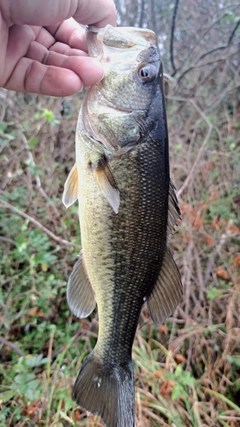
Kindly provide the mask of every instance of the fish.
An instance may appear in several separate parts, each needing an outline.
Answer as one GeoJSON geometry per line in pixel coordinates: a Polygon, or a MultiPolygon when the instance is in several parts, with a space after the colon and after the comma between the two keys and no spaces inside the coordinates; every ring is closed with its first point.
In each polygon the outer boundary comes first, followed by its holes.
{"type": "Polygon", "coordinates": [[[154,323],[161,324],[173,313],[181,299],[183,291],[180,274],[168,245],[169,236],[173,233],[180,215],[175,188],[170,178],[169,163],[168,133],[163,88],[163,73],[162,62],[158,52],[156,34],[150,30],[130,27],[114,27],[108,25],[102,29],[91,26],[86,28],[86,33],[89,55],[100,60],[104,69],[104,78],[89,88],[84,98],[79,115],[76,134],[76,161],[65,184],[62,203],[68,208],[78,199],[82,249],[68,281],[67,298],[70,309],[78,318],[89,317],[97,303],[99,323],[97,343],[82,365],[73,388],[73,398],[79,405],[92,413],[100,416],[107,427],[133,427],[135,423],[134,400],[134,375],[132,357],[132,347],[141,310],[145,302],[154,323]]]}

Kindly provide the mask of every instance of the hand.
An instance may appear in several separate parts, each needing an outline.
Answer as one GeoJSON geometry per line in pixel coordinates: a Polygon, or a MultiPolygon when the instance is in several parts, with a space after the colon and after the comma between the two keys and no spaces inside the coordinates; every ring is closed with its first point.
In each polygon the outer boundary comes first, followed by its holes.
{"type": "Polygon", "coordinates": [[[88,56],[85,35],[85,30],[80,27],[78,23],[91,24],[102,28],[108,24],[116,25],[115,7],[112,0],[0,0],[0,87],[21,92],[37,93],[46,95],[59,96],[71,95],[81,90],[83,86],[89,86],[100,80],[103,76],[103,69],[99,61],[88,56]]]}

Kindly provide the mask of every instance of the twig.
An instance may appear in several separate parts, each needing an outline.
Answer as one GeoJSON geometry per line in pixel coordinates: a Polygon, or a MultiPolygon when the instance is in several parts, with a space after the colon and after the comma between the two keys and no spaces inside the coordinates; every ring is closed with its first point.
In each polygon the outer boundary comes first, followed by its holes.
{"type": "Polygon", "coordinates": [[[219,50],[223,50],[227,48],[229,46],[227,45],[223,45],[216,47],[212,49],[207,52],[203,53],[198,59],[198,61],[199,61],[209,55],[219,50]]]}
{"type": "Polygon", "coordinates": [[[78,248],[80,248],[80,245],[77,245],[68,241],[57,236],[44,226],[38,221],[24,212],[15,207],[2,199],[0,199],[0,204],[2,204],[2,206],[7,208],[18,214],[20,216],[28,220],[54,240],[58,243],[61,244],[71,246],[78,248]]]}
{"type": "MultiPolygon", "coordinates": [[[[188,61],[189,61],[190,58],[195,49],[201,42],[213,27],[223,19],[228,13],[225,12],[220,18],[218,18],[214,21],[212,23],[207,29],[204,34],[202,34],[201,38],[198,39],[198,40],[190,51],[189,55],[187,57],[183,63],[181,67],[182,68],[184,64],[188,61]]],[[[236,5],[234,9],[233,7],[233,11],[240,6],[236,5]]]]}
{"type": "Polygon", "coordinates": [[[219,62],[220,64],[225,62],[225,61],[238,53],[239,53],[239,49],[235,52],[234,52],[227,56],[223,58],[218,58],[208,62],[202,64],[198,64],[199,58],[194,62],[198,65],[191,66],[183,72],[180,76],[177,81],[177,84],[179,84],[183,77],[191,71],[195,69],[204,67],[208,65],[215,64],[213,63],[219,62]]]}
{"type": "Polygon", "coordinates": [[[16,242],[11,239],[3,237],[4,236],[0,236],[0,240],[6,243],[8,243],[15,246],[17,245],[16,242]]]}
{"type": "Polygon", "coordinates": [[[17,346],[17,345],[5,339],[4,337],[0,336],[0,343],[11,348],[11,349],[15,351],[15,353],[22,357],[26,356],[25,355],[17,346]]]}
{"type": "Polygon", "coordinates": [[[228,421],[235,421],[239,420],[240,422],[240,417],[236,416],[229,416],[219,415],[219,419],[225,420],[228,421]]]}
{"type": "Polygon", "coordinates": [[[231,43],[234,36],[240,24],[240,20],[239,20],[233,30],[226,45],[219,46],[210,50],[211,51],[206,52],[199,57],[198,60],[199,61],[208,55],[212,54],[214,52],[219,50],[223,50],[227,48],[228,48],[231,43]]]}
{"type": "Polygon", "coordinates": [[[159,423],[162,423],[159,425],[162,425],[164,427],[168,427],[169,425],[170,424],[166,424],[164,420],[157,415],[156,414],[145,407],[142,407],[142,410],[144,413],[148,418],[152,418],[153,419],[159,423]]]}
{"type": "Polygon", "coordinates": [[[170,59],[173,70],[172,76],[174,76],[175,75],[177,71],[174,61],[174,36],[176,19],[179,0],[176,0],[173,13],[171,29],[170,42],[170,59]]]}
{"type": "Polygon", "coordinates": [[[150,0],[151,8],[151,20],[152,28],[155,33],[157,32],[156,24],[156,20],[155,5],[155,0],[150,0]]]}
{"type": "Polygon", "coordinates": [[[194,246],[194,252],[196,265],[198,281],[199,283],[199,297],[200,301],[204,301],[204,293],[205,289],[203,279],[203,277],[201,265],[199,254],[199,253],[195,245],[194,246]]]}
{"type": "Polygon", "coordinates": [[[144,10],[144,2],[145,4],[144,0],[141,0],[140,13],[139,23],[139,27],[142,28],[143,26],[144,10]]]}
{"type": "Polygon", "coordinates": [[[206,122],[207,123],[209,128],[207,134],[203,143],[194,162],[192,167],[184,183],[177,193],[177,197],[181,197],[180,196],[189,184],[193,177],[195,172],[196,172],[197,166],[204,150],[208,142],[212,132],[213,126],[203,112],[198,106],[195,102],[194,100],[190,99],[189,100],[181,98],[176,98],[174,97],[170,99],[175,99],[181,101],[186,101],[191,102],[191,103],[199,113],[206,122]]]}
{"type": "MultiPolygon", "coordinates": [[[[59,217],[60,215],[60,214],[53,202],[50,199],[44,190],[43,190],[41,182],[39,175],[35,175],[34,177],[36,182],[36,186],[40,193],[43,197],[51,206],[56,216],[59,217]]],[[[30,161],[32,166],[36,168],[36,166],[32,153],[29,148],[28,142],[23,132],[21,132],[21,134],[22,140],[28,155],[30,161]]]]}
{"type": "MultiPolygon", "coordinates": [[[[225,12],[225,13],[214,21],[212,23],[197,41],[193,47],[190,51],[189,54],[183,62],[177,71],[178,71],[183,68],[183,67],[189,60],[196,48],[202,41],[212,28],[228,15],[228,12],[225,12]]],[[[239,23],[237,23],[229,38],[227,45],[228,47],[232,41],[233,38],[238,27],[239,23]]],[[[195,68],[195,66],[190,66],[188,70],[187,70],[179,77],[178,82],[179,83],[183,76],[188,72],[195,68]]],[[[239,4],[235,5],[232,5],[232,12],[234,12],[238,7],[239,9],[239,4]]],[[[210,51],[205,54],[202,55],[204,56],[208,55],[208,54],[212,51],[210,51]]],[[[197,60],[193,62],[197,63],[197,60]]],[[[218,48],[215,49],[218,50],[218,48]]]]}
{"type": "MultiPolygon", "coordinates": [[[[193,246],[193,242],[191,239],[188,246],[187,255],[184,259],[184,264],[183,262],[184,270],[184,274],[183,281],[185,293],[185,312],[188,316],[189,315],[190,307],[191,287],[192,269],[192,263],[189,263],[188,260],[192,259],[193,246]]],[[[188,325],[188,321],[186,321],[186,325],[188,325]]]]}
{"type": "Polygon", "coordinates": [[[228,234],[222,234],[220,238],[219,242],[214,250],[211,255],[211,258],[209,258],[207,265],[205,269],[205,276],[203,282],[204,289],[207,285],[207,283],[215,263],[216,258],[219,254],[219,253],[228,240],[229,239],[238,237],[240,234],[238,233],[230,233],[228,234]]]}
{"type": "Polygon", "coordinates": [[[239,20],[233,30],[230,36],[228,41],[228,45],[230,45],[230,43],[231,43],[234,36],[237,30],[240,25],[240,20],[239,20]]]}
{"type": "Polygon", "coordinates": [[[212,109],[217,107],[223,100],[225,96],[229,93],[234,90],[236,91],[239,88],[240,84],[240,83],[235,85],[231,85],[231,81],[229,84],[222,93],[221,96],[217,97],[216,98],[216,99],[211,102],[207,107],[209,110],[210,108],[212,109]]]}

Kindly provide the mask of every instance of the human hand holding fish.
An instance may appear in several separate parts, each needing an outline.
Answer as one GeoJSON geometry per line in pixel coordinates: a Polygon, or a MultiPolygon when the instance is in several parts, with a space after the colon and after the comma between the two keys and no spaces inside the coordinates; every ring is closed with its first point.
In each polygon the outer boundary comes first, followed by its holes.
{"type": "Polygon", "coordinates": [[[59,96],[71,95],[79,91],[85,86],[91,86],[103,77],[103,67],[98,60],[88,56],[85,32],[78,24],[93,24],[98,27],[103,27],[108,24],[116,25],[116,14],[113,0],[4,0],[0,0],[0,87],[21,92],[37,93],[46,95],[59,96]]]}

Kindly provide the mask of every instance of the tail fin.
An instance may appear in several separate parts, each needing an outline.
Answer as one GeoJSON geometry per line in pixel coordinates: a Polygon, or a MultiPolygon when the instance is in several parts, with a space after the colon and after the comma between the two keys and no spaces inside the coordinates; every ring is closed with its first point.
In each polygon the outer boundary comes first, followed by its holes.
{"type": "Polygon", "coordinates": [[[102,418],[107,427],[134,427],[135,423],[134,408],[134,378],[132,360],[120,366],[110,365],[104,366],[96,356],[93,351],[84,362],[76,380],[73,391],[73,397],[76,402],[88,411],[98,415],[102,418]]]}

